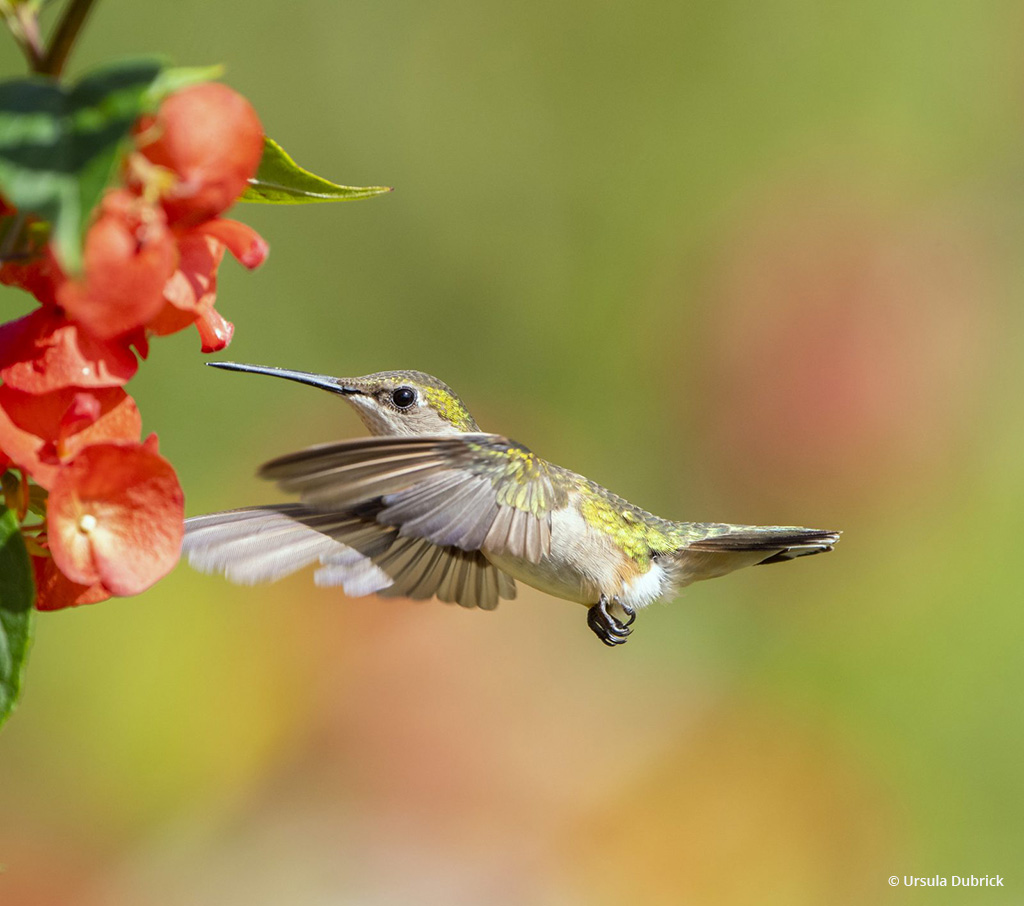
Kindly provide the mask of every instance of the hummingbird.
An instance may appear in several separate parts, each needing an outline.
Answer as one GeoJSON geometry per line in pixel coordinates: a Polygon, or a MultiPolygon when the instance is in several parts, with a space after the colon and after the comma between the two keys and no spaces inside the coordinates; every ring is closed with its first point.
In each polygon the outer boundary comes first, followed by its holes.
{"type": "Polygon", "coordinates": [[[588,627],[609,647],[626,642],[639,609],[674,596],[684,586],[752,565],[775,563],[832,550],[841,533],[801,527],[671,521],[648,513],[585,477],[549,462],[507,437],[482,431],[460,398],[441,380],[419,371],[388,371],[348,378],[231,362],[210,362],[220,369],[274,376],[325,390],[351,403],[372,436],[318,445],[274,459],[261,466],[259,475],[298,497],[298,502],[246,507],[187,519],[183,552],[199,571],[223,573],[229,581],[245,585],[277,580],[318,561],[314,579],[318,586],[341,586],[348,597],[374,595],[429,599],[489,610],[516,596],[517,581],[586,607],[588,627]]]}

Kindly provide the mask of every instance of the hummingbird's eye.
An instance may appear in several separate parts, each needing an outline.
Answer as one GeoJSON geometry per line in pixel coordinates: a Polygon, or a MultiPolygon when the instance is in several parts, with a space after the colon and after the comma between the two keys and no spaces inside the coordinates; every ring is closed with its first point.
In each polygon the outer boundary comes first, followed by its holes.
{"type": "Polygon", "coordinates": [[[391,395],[392,403],[399,409],[407,409],[413,405],[416,401],[417,395],[415,390],[406,386],[396,388],[391,395]]]}

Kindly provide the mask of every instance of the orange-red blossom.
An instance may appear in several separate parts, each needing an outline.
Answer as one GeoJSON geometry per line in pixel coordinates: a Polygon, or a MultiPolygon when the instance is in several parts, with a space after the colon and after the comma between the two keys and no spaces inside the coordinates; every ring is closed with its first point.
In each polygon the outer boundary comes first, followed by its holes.
{"type": "Polygon", "coordinates": [[[35,527],[32,549],[39,609],[54,609],[139,593],[167,573],[177,561],[183,529],[183,495],[172,466],[157,451],[156,435],[141,443],[141,420],[134,402],[122,388],[147,354],[150,335],[166,335],[196,324],[205,353],[226,347],[234,327],[215,310],[217,270],[226,248],[248,269],[265,260],[268,246],[250,227],[220,216],[242,192],[259,164],[264,134],[248,101],[224,85],[207,83],[182,90],[164,101],[155,116],[142,119],[135,130],[135,149],[125,162],[125,187],[109,189],[96,211],[85,239],[82,274],[68,276],[48,246],[30,260],[5,263],[0,269],[0,282],[26,289],[41,303],[37,310],[0,328],[0,463],[20,470],[49,492],[44,525],[35,527]]]}

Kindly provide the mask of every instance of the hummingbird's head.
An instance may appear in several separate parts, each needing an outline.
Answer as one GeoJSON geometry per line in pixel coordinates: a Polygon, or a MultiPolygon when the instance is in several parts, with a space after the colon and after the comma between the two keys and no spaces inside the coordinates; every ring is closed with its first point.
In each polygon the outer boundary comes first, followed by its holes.
{"type": "Polygon", "coordinates": [[[480,431],[460,398],[443,382],[426,373],[414,371],[388,371],[352,378],[340,378],[278,368],[226,362],[209,362],[211,366],[232,370],[271,375],[318,387],[343,396],[355,409],[371,434],[379,436],[439,435],[480,431]]]}
{"type": "Polygon", "coordinates": [[[355,408],[371,434],[382,436],[435,435],[480,431],[460,398],[444,383],[427,373],[412,371],[389,371],[343,380],[344,388],[341,392],[355,408]]]}

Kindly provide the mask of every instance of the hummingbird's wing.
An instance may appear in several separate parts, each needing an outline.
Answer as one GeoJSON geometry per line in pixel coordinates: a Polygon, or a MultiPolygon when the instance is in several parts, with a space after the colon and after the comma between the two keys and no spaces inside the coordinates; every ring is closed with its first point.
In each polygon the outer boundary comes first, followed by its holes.
{"type": "MultiPolygon", "coordinates": [[[[399,537],[397,530],[391,527],[393,542],[386,553],[373,558],[374,565],[391,578],[391,583],[377,592],[383,596],[425,600],[435,597],[442,601],[469,608],[494,609],[501,599],[512,599],[517,596],[514,579],[492,564],[480,551],[466,551],[453,547],[442,547],[421,539],[399,537]]],[[[328,584],[332,575],[329,564],[316,573],[317,584],[328,584]]]]}
{"type": "Polygon", "coordinates": [[[336,540],[329,532],[334,519],[328,514],[321,514],[299,504],[280,504],[236,509],[186,519],[182,554],[187,556],[192,566],[202,572],[221,573],[236,584],[251,585],[276,581],[319,561],[325,567],[317,572],[318,584],[343,585],[347,594],[359,596],[379,591],[392,583],[391,577],[377,568],[370,557],[336,540]],[[328,570],[332,581],[319,582],[319,576],[328,570]]]}
{"type": "Polygon", "coordinates": [[[183,552],[199,571],[223,573],[233,583],[248,585],[274,581],[319,561],[321,566],[314,575],[317,586],[342,586],[347,595],[355,597],[373,594],[421,599],[435,598],[464,606],[492,610],[501,599],[515,598],[515,582],[478,552],[439,547],[421,539],[400,537],[397,527],[381,525],[365,514],[319,512],[301,504],[279,504],[214,513],[187,519],[183,552]]]}
{"type": "Polygon", "coordinates": [[[276,481],[283,490],[299,494],[304,504],[318,511],[361,513],[382,525],[398,527],[400,537],[420,539],[442,547],[513,555],[537,563],[550,552],[550,519],[552,511],[566,505],[569,491],[562,471],[513,441],[498,435],[475,433],[424,437],[373,437],[318,446],[273,460],[261,467],[260,476],[276,481]]]}

